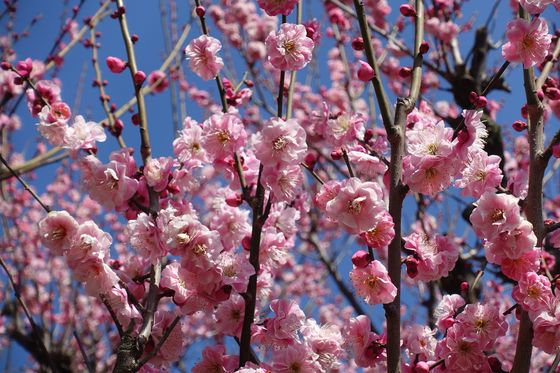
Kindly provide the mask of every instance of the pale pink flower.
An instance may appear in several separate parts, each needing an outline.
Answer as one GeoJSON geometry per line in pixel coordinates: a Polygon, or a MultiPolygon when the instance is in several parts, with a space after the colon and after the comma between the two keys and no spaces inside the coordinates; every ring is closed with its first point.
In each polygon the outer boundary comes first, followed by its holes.
{"type": "Polygon", "coordinates": [[[302,169],[299,165],[290,165],[277,168],[275,167],[265,167],[262,174],[262,180],[267,189],[273,193],[275,200],[282,202],[290,202],[295,199],[302,186],[304,177],[302,169]]]}
{"type": "Polygon", "coordinates": [[[109,209],[119,209],[128,208],[128,200],[135,194],[138,189],[138,181],[129,176],[129,172],[128,165],[115,159],[110,161],[107,165],[103,165],[94,155],[88,155],[81,160],[80,164],[83,177],[83,188],[89,193],[90,197],[104,206],[109,209]]]}
{"type": "Polygon", "coordinates": [[[546,9],[547,5],[552,4],[554,0],[519,0],[519,3],[528,13],[533,14],[540,14],[546,9]]]}
{"type": "Polygon", "coordinates": [[[548,26],[545,20],[540,17],[536,17],[530,22],[520,18],[510,21],[507,26],[506,36],[509,41],[502,48],[502,55],[507,61],[514,62],[522,62],[525,69],[542,62],[547,55],[550,44],[551,44],[552,36],[548,34],[548,26]]]}
{"type": "Polygon", "coordinates": [[[379,175],[384,175],[388,168],[388,166],[377,157],[366,153],[364,148],[364,151],[360,151],[354,150],[348,151],[348,157],[352,166],[353,164],[354,171],[360,175],[364,175],[366,177],[363,179],[371,179],[379,175]]]}
{"type": "Polygon", "coordinates": [[[271,302],[270,308],[275,313],[275,317],[271,318],[266,321],[266,328],[275,345],[277,344],[284,345],[291,345],[297,338],[297,331],[304,325],[305,319],[305,315],[297,303],[293,301],[276,299],[271,302]]]}
{"type": "Polygon", "coordinates": [[[537,238],[533,232],[533,227],[531,223],[525,220],[523,220],[518,227],[508,231],[504,231],[494,236],[488,241],[485,244],[485,254],[489,262],[497,264],[501,264],[504,259],[507,258],[515,260],[521,257],[525,252],[533,250],[537,242],[537,238]]]}
{"type": "Polygon", "coordinates": [[[405,248],[414,252],[414,256],[418,261],[418,275],[414,278],[421,281],[434,281],[447,276],[454,267],[459,255],[459,249],[452,239],[448,236],[436,235],[433,239],[423,234],[414,233],[402,239],[406,240],[405,248]]]}
{"type": "Polygon", "coordinates": [[[173,159],[168,157],[161,157],[159,158],[151,158],[146,164],[143,171],[144,176],[148,185],[152,187],[157,192],[161,192],[166,189],[173,164],[173,159]]]}
{"type": "Polygon", "coordinates": [[[326,208],[327,215],[332,219],[336,221],[351,233],[356,234],[372,229],[375,225],[375,218],[381,215],[385,209],[385,205],[382,199],[383,193],[378,184],[374,182],[362,182],[357,178],[351,178],[346,180],[335,198],[328,202],[326,208]]]}
{"type": "Polygon", "coordinates": [[[336,180],[330,180],[323,184],[320,188],[317,194],[314,198],[314,202],[319,209],[326,212],[327,205],[330,201],[334,200],[334,199],[338,194],[342,186],[342,183],[336,180]]]}
{"type": "Polygon", "coordinates": [[[73,269],[73,275],[77,280],[85,283],[85,291],[91,296],[97,296],[100,294],[105,294],[118,284],[119,278],[110,266],[99,258],[95,257],[92,257],[87,260],[80,263],[73,269]]]}
{"type": "Polygon", "coordinates": [[[533,272],[538,270],[540,261],[540,250],[536,249],[525,252],[521,257],[516,259],[504,258],[501,264],[501,267],[503,274],[512,279],[518,281],[521,279],[526,272],[533,272]]]}
{"type": "Polygon", "coordinates": [[[365,302],[371,305],[383,303],[391,303],[397,294],[397,289],[392,283],[385,267],[381,262],[374,260],[367,267],[363,268],[354,267],[354,268],[350,273],[350,278],[357,294],[364,298],[365,302]]]}
{"type": "Polygon", "coordinates": [[[237,254],[231,252],[225,251],[220,254],[220,255],[217,261],[218,265],[222,272],[222,282],[227,285],[231,285],[236,292],[241,293],[246,292],[249,279],[249,277],[255,273],[254,267],[250,263],[245,255],[237,254]]]}
{"type": "Polygon", "coordinates": [[[217,160],[221,160],[237,151],[244,145],[247,138],[243,123],[239,117],[235,114],[225,113],[219,113],[211,116],[203,123],[203,146],[212,159],[217,160]]]}
{"type": "Polygon", "coordinates": [[[39,234],[43,245],[50,249],[52,254],[59,256],[64,254],[68,250],[74,239],[79,226],[75,219],[66,211],[51,211],[44,219],[39,222],[39,234]]]}
{"type": "Polygon", "coordinates": [[[378,250],[380,250],[388,246],[393,239],[395,234],[394,229],[394,224],[391,216],[388,211],[384,211],[378,215],[374,222],[375,224],[372,228],[364,232],[360,233],[360,237],[365,241],[368,246],[378,250]]]}
{"type": "Polygon", "coordinates": [[[270,16],[284,15],[286,16],[290,14],[295,6],[298,2],[298,0],[258,0],[258,5],[270,16]]]}
{"type": "Polygon", "coordinates": [[[165,246],[162,241],[162,226],[159,222],[159,217],[156,221],[150,216],[143,212],[142,212],[133,220],[129,220],[126,231],[130,244],[138,253],[144,257],[149,258],[153,261],[156,259],[166,255],[167,251],[165,246]]]}
{"type": "Polygon", "coordinates": [[[165,267],[162,272],[161,277],[160,283],[160,287],[170,289],[174,291],[173,300],[176,304],[181,305],[186,301],[188,293],[186,281],[187,281],[186,269],[185,271],[178,262],[172,262],[165,267]]]}
{"type": "MultiPolygon", "coordinates": [[[[180,320],[171,331],[156,355],[149,360],[151,364],[158,366],[166,366],[179,360],[184,351],[183,346],[183,331],[182,333],[183,322],[180,320]]],[[[157,341],[161,340],[166,330],[172,323],[176,316],[172,311],[162,310],[157,310],[154,316],[154,322],[152,330],[152,337],[157,341]]],[[[143,351],[146,355],[151,352],[149,347],[143,351]]]]}
{"type": "Polygon", "coordinates": [[[310,346],[313,352],[318,355],[317,361],[318,361],[324,371],[328,371],[332,369],[339,368],[338,358],[343,354],[343,347],[344,341],[339,327],[334,324],[318,325],[314,319],[307,319],[305,324],[301,329],[301,333],[303,336],[306,344],[310,346]]]}
{"type": "Polygon", "coordinates": [[[502,232],[514,229],[518,227],[522,220],[518,203],[518,198],[507,194],[498,194],[487,191],[477,202],[477,206],[469,217],[474,230],[480,238],[490,239],[502,232]]]}
{"type": "Polygon", "coordinates": [[[119,321],[123,327],[127,327],[132,319],[141,320],[141,316],[140,312],[136,308],[136,307],[130,304],[126,290],[123,288],[115,286],[109,291],[105,294],[107,301],[115,312],[119,321]]]}
{"type": "Polygon", "coordinates": [[[217,55],[222,46],[219,40],[206,35],[201,35],[201,36],[191,41],[185,50],[185,54],[189,63],[191,70],[204,80],[209,80],[217,76],[220,71],[224,66],[222,58],[217,55]]]}
{"type": "Polygon", "coordinates": [[[550,308],[553,302],[553,298],[554,296],[551,290],[551,284],[546,276],[539,275],[534,272],[526,272],[521,278],[518,283],[513,289],[511,297],[527,311],[534,314],[550,308]]]}
{"type": "Polygon", "coordinates": [[[456,294],[450,295],[444,295],[442,299],[434,311],[434,316],[436,320],[436,324],[439,330],[443,332],[452,326],[455,322],[455,316],[457,313],[459,308],[465,305],[465,301],[460,295],[456,294]]]}
{"type": "Polygon", "coordinates": [[[327,125],[325,129],[326,140],[330,143],[329,144],[335,147],[340,147],[350,143],[358,139],[363,139],[366,119],[361,113],[343,113],[334,118],[329,118],[327,121],[327,125]]]}
{"type": "Polygon", "coordinates": [[[418,354],[421,360],[429,360],[433,359],[437,342],[434,336],[436,331],[427,326],[423,326],[418,324],[413,324],[412,326],[403,328],[403,345],[406,346],[411,354],[418,354]]]}
{"type": "Polygon", "coordinates": [[[468,304],[463,311],[457,316],[456,321],[460,323],[464,333],[465,337],[472,337],[476,340],[482,350],[490,350],[493,346],[494,342],[497,338],[505,335],[508,328],[505,318],[497,307],[489,304],[484,304],[477,303],[475,304],[468,304]]]}
{"type": "Polygon", "coordinates": [[[156,70],[149,74],[148,78],[147,78],[149,86],[153,89],[154,92],[160,93],[164,91],[169,85],[169,81],[164,71],[156,70]]]}
{"type": "Polygon", "coordinates": [[[307,32],[305,26],[285,23],[280,26],[280,31],[276,32],[272,31],[265,40],[269,61],[274,67],[280,70],[299,70],[305,67],[311,61],[314,44],[313,40],[307,37],[307,32]]]}
{"type": "MultiPolygon", "coordinates": [[[[75,269],[80,263],[88,260],[93,257],[103,260],[109,257],[109,248],[112,242],[111,236],[107,233],[103,231],[92,221],[87,221],[79,226],[75,234],[75,238],[66,255],[69,267],[75,269]]],[[[80,281],[85,281],[85,279],[80,279],[80,281]]]]}
{"type": "Polygon", "coordinates": [[[300,126],[296,120],[292,119],[285,121],[280,118],[271,118],[264,126],[257,136],[254,145],[254,151],[256,158],[260,160],[264,166],[273,166],[296,165],[302,161],[307,151],[306,136],[305,130],[300,126]]]}
{"type": "Polygon", "coordinates": [[[542,312],[535,317],[533,321],[533,329],[534,333],[533,340],[533,345],[538,348],[549,354],[554,354],[558,352],[558,346],[560,346],[560,302],[557,298],[555,305],[550,310],[542,312]]]}
{"type": "Polygon", "coordinates": [[[275,373],[312,372],[317,372],[321,371],[321,367],[316,360],[316,356],[310,348],[310,347],[304,344],[297,343],[275,351],[274,353],[272,365],[275,373]]]}
{"type": "Polygon", "coordinates": [[[75,121],[72,126],[68,127],[64,136],[64,143],[63,147],[74,150],[95,148],[95,142],[104,142],[106,139],[106,135],[102,126],[95,122],[86,122],[82,116],[78,115],[75,119],[75,121]]]}
{"type": "Polygon", "coordinates": [[[216,325],[216,332],[226,335],[240,337],[244,317],[245,307],[245,301],[239,294],[232,294],[232,296],[227,300],[219,304],[214,314],[216,325]]]}
{"type": "Polygon", "coordinates": [[[210,229],[218,231],[220,235],[220,239],[225,250],[231,250],[240,245],[243,238],[251,234],[251,228],[249,216],[249,211],[236,208],[225,205],[218,208],[216,210],[212,215],[209,225],[210,229]]]}
{"type": "Polygon", "coordinates": [[[466,166],[462,172],[461,179],[455,182],[455,186],[463,189],[460,194],[480,198],[486,192],[490,192],[495,191],[496,187],[500,185],[503,176],[499,166],[501,159],[498,155],[489,155],[483,150],[469,152],[469,157],[466,166]]]}
{"type": "Polygon", "coordinates": [[[189,170],[195,167],[199,167],[208,162],[208,158],[206,154],[206,151],[203,146],[203,131],[201,126],[193,120],[188,117],[185,121],[183,129],[179,134],[179,135],[173,142],[173,151],[179,162],[183,164],[183,167],[189,170]]]}
{"type": "Polygon", "coordinates": [[[37,123],[37,129],[42,136],[53,146],[62,146],[64,142],[65,135],[68,130],[67,119],[59,120],[51,115],[52,111],[48,106],[44,106],[40,112],[38,113],[39,123],[37,123]]]}

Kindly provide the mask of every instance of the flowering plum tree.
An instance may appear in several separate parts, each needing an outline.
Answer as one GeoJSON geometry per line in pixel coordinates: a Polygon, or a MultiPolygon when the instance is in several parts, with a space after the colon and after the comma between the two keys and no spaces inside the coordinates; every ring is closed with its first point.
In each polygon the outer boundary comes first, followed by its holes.
{"type": "Polygon", "coordinates": [[[20,43],[34,38],[39,17],[18,32],[20,13],[29,13],[29,1],[5,0],[0,18],[7,31],[1,38],[0,105],[0,208],[3,234],[0,239],[0,357],[7,367],[45,372],[294,372],[557,372],[560,360],[560,174],[560,129],[559,30],[551,30],[560,9],[558,0],[516,0],[488,5],[486,22],[465,17],[474,5],[460,0],[389,2],[385,0],[232,0],[183,2],[160,0],[158,13],[143,8],[142,2],[77,0],[46,58],[20,43]],[[93,81],[91,91],[64,79],[72,58],[86,62],[80,80],[93,81]],[[160,14],[164,46],[156,44],[144,22],[160,14]],[[150,72],[160,48],[166,50],[164,63],[150,72]],[[31,151],[20,138],[37,138],[31,151]],[[86,102],[93,93],[101,102],[86,102]]]}

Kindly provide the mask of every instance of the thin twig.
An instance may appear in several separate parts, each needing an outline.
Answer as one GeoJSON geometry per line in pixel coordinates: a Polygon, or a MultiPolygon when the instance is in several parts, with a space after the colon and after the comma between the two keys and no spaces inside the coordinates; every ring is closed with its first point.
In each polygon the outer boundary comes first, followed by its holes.
{"type": "Polygon", "coordinates": [[[81,341],[75,329],[73,332],[74,339],[75,338],[78,345],[81,353],[84,360],[84,362],[89,373],[94,373],[95,369],[92,365],[90,359],[89,359],[81,341]]]}

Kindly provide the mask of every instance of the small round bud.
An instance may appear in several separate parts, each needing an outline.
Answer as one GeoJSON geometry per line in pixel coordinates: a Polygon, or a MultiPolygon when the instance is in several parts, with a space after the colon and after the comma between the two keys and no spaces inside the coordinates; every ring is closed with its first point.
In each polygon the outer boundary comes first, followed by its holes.
{"type": "Polygon", "coordinates": [[[363,268],[367,267],[372,260],[371,255],[367,252],[364,250],[358,250],[352,257],[352,262],[354,266],[359,268],[363,268]]]}
{"type": "Polygon", "coordinates": [[[106,58],[106,63],[111,72],[118,74],[122,73],[126,68],[128,63],[124,61],[119,58],[111,56],[110,56],[106,58]]]}
{"type": "Polygon", "coordinates": [[[197,6],[195,9],[195,13],[196,13],[198,17],[204,17],[205,15],[206,10],[205,9],[203,6],[197,6]]]}
{"type": "Polygon", "coordinates": [[[399,70],[399,76],[404,79],[410,77],[412,74],[412,69],[408,67],[404,67],[399,70]]]}
{"type": "Polygon", "coordinates": [[[12,66],[9,62],[5,61],[3,61],[0,63],[0,68],[1,66],[2,70],[5,70],[6,71],[11,69],[12,67],[12,66]]]}
{"type": "Polygon", "coordinates": [[[416,11],[411,4],[404,4],[399,7],[399,10],[402,16],[409,17],[415,17],[416,15],[416,11]]]}
{"type": "Polygon", "coordinates": [[[555,158],[560,158],[560,144],[557,144],[552,147],[552,153],[555,158]]]}
{"type": "Polygon", "coordinates": [[[420,46],[419,50],[421,54],[426,54],[429,50],[429,43],[425,41],[423,41],[420,46]]]}
{"type": "Polygon", "coordinates": [[[131,40],[133,44],[137,43],[139,40],[139,36],[137,34],[133,34],[131,37],[131,40]]]}
{"type": "Polygon", "coordinates": [[[339,148],[338,150],[333,150],[331,153],[331,158],[334,160],[340,160],[342,157],[342,152],[339,148]]]}
{"type": "Polygon", "coordinates": [[[357,37],[353,39],[351,45],[353,49],[357,51],[361,51],[364,50],[365,46],[364,45],[364,41],[362,37],[357,37]]]}
{"type": "Polygon", "coordinates": [[[134,113],[136,114],[132,115],[131,120],[134,125],[139,125],[140,123],[140,117],[138,113],[134,113]]]}
{"type": "Polygon", "coordinates": [[[512,125],[512,127],[515,131],[520,132],[524,131],[528,127],[527,123],[523,122],[524,121],[516,120],[512,125]]]}
{"type": "Polygon", "coordinates": [[[134,81],[137,86],[139,86],[143,84],[146,79],[146,75],[142,70],[138,71],[134,74],[134,81]]]}

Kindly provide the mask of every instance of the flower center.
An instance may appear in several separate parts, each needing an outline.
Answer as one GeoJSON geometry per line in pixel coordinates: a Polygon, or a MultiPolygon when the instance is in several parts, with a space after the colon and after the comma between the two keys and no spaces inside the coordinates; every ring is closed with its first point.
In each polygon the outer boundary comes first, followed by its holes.
{"type": "Polygon", "coordinates": [[[369,276],[368,278],[364,280],[363,284],[372,290],[375,290],[378,286],[378,277],[374,276],[369,276]]]}
{"type": "Polygon", "coordinates": [[[492,214],[491,217],[491,219],[492,223],[496,223],[505,219],[505,215],[502,209],[495,209],[492,214]]]}
{"type": "Polygon", "coordinates": [[[486,176],[487,175],[485,171],[481,170],[480,170],[475,173],[475,180],[477,181],[481,181],[485,180],[486,176]]]}
{"type": "Polygon", "coordinates": [[[218,141],[224,145],[231,139],[229,132],[222,130],[217,133],[217,135],[218,141]]]}
{"type": "Polygon", "coordinates": [[[532,298],[536,298],[540,296],[540,290],[538,287],[533,285],[534,286],[529,286],[527,290],[527,296],[532,298]]]}
{"type": "Polygon", "coordinates": [[[279,151],[283,150],[286,147],[287,143],[287,142],[284,136],[282,136],[273,141],[273,146],[274,150],[279,151]]]}
{"type": "Polygon", "coordinates": [[[426,168],[425,175],[427,180],[431,180],[435,178],[438,174],[437,168],[431,167],[427,169],[426,168]]]}
{"type": "Polygon", "coordinates": [[[206,245],[202,244],[196,244],[193,249],[193,253],[196,255],[200,255],[205,253],[207,249],[206,245]]]}
{"type": "Polygon", "coordinates": [[[429,155],[436,155],[438,150],[438,148],[437,144],[432,143],[427,146],[427,151],[429,155]]]}
{"type": "Polygon", "coordinates": [[[66,232],[64,228],[60,227],[52,231],[51,235],[51,239],[53,240],[57,240],[57,241],[62,239],[66,236],[66,232]]]}
{"type": "Polygon", "coordinates": [[[282,45],[286,52],[286,53],[291,54],[295,49],[295,42],[292,40],[288,40],[283,43],[283,45],[282,45]]]}
{"type": "Polygon", "coordinates": [[[180,244],[184,244],[188,243],[191,239],[189,235],[186,233],[179,233],[176,237],[176,241],[180,244]]]}
{"type": "Polygon", "coordinates": [[[361,213],[362,206],[365,201],[365,197],[360,197],[352,200],[348,202],[347,211],[349,213],[353,215],[356,215],[361,213]]]}

